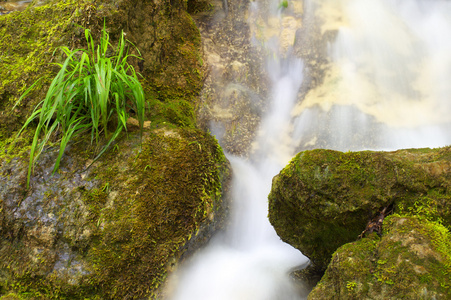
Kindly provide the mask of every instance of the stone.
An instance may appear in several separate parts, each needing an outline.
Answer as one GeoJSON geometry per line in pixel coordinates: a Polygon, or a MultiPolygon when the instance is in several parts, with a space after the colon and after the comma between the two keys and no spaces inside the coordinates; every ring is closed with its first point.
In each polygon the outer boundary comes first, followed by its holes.
{"type": "Polygon", "coordinates": [[[308,299],[433,299],[449,299],[451,295],[451,236],[447,228],[436,222],[432,222],[420,217],[394,215],[387,218],[384,223],[384,234],[380,237],[374,234],[360,240],[343,245],[334,253],[331,261],[322,279],[309,295],[308,299]]]}
{"type": "Polygon", "coordinates": [[[11,291],[49,298],[53,295],[75,299],[101,298],[112,299],[134,298],[157,294],[167,275],[182,257],[186,257],[207,242],[214,232],[224,225],[228,205],[222,201],[228,178],[228,163],[215,139],[199,130],[174,128],[170,129],[160,128],[156,130],[147,130],[141,140],[138,133],[130,134],[129,138],[118,141],[115,149],[104,154],[89,169],[85,168],[87,159],[84,145],[71,145],[63,158],[60,170],[52,176],[51,172],[58,149],[46,152],[36,166],[29,191],[25,187],[27,160],[1,161],[0,167],[0,295],[11,291]],[[41,289],[50,294],[42,294],[41,289]]]}
{"type": "Polygon", "coordinates": [[[27,298],[46,299],[138,299],[150,297],[159,298],[160,290],[168,275],[180,261],[208,242],[214,232],[222,227],[227,213],[227,201],[223,201],[229,180],[229,165],[217,141],[209,134],[196,128],[195,107],[204,78],[200,34],[186,6],[205,7],[194,1],[146,1],[134,0],[90,2],[49,0],[39,5],[34,2],[24,11],[0,16],[0,174],[0,298],[5,299],[27,298]],[[93,160],[99,152],[91,143],[89,133],[68,144],[58,171],[52,174],[58,146],[58,135],[51,137],[52,146],[45,149],[37,162],[32,175],[30,189],[25,188],[30,147],[34,132],[32,124],[15,138],[23,123],[43,98],[51,81],[58,70],[57,64],[65,59],[58,46],[66,46],[74,50],[85,46],[84,28],[90,29],[95,41],[104,25],[109,33],[111,45],[116,45],[122,30],[135,47],[130,46],[129,53],[139,55],[144,59],[130,57],[130,63],[140,75],[148,106],[142,139],[131,110],[127,134],[121,135],[99,159],[93,160]],[[40,77],[32,92],[15,107],[16,101],[40,77]]]}
{"type": "Polygon", "coordinates": [[[451,158],[451,147],[435,149],[410,149],[391,152],[379,152],[367,151],[346,153],[321,149],[301,152],[274,178],[271,192],[269,196],[269,219],[279,236],[285,241],[300,250],[320,269],[326,269],[335,251],[344,244],[355,241],[365,229],[369,221],[379,214],[385,208],[392,212],[424,217],[431,221],[440,221],[446,226],[451,226],[451,210],[449,204],[451,200],[451,173],[447,172],[451,158]]]}

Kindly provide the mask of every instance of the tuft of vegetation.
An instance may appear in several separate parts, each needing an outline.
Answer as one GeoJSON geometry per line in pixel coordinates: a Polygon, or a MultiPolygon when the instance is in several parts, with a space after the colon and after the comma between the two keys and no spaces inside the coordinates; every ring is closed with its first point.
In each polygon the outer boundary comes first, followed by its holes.
{"type": "MultiPolygon", "coordinates": [[[[38,123],[31,147],[27,179],[27,186],[29,186],[31,174],[34,166],[45,146],[54,134],[61,132],[59,153],[54,166],[53,173],[58,169],[64,151],[69,141],[75,137],[90,131],[91,135],[91,143],[99,144],[99,140],[102,134],[108,141],[99,153],[96,159],[103,153],[126,127],[129,108],[136,112],[142,132],[144,120],[145,100],[143,89],[137,77],[135,70],[127,61],[130,56],[126,50],[126,45],[123,32],[120,39],[114,55],[109,56],[109,48],[112,48],[107,31],[103,28],[99,45],[95,46],[93,39],[89,30],[85,28],[85,33],[88,49],[79,49],[71,50],[67,47],[60,47],[67,57],[63,64],[58,64],[61,69],[53,80],[44,99],[36,107],[19,132],[18,137],[28,125],[37,119],[38,123]],[[110,131],[108,127],[112,120],[117,122],[116,128],[110,131]]],[[[21,96],[16,105],[28,94],[39,81],[38,80],[21,96]]]]}

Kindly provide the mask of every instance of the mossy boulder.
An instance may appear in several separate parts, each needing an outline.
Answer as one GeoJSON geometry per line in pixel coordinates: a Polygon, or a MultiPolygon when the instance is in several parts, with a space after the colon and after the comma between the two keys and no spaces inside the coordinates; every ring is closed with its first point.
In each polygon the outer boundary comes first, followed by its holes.
{"type": "Polygon", "coordinates": [[[384,221],[384,231],[381,238],[374,233],[367,237],[340,247],[333,255],[332,259],[322,279],[309,295],[308,299],[429,299],[451,299],[451,236],[448,230],[441,224],[419,217],[394,215],[387,217],[384,221]]]}
{"type": "Polygon", "coordinates": [[[227,207],[222,201],[222,184],[227,178],[228,165],[216,140],[207,134],[194,129],[161,128],[146,132],[141,143],[138,133],[116,143],[114,150],[109,152],[87,169],[92,160],[83,156],[90,151],[83,151],[84,145],[72,145],[65,155],[59,172],[51,177],[51,171],[57,152],[51,150],[44,154],[35,170],[30,191],[25,189],[27,162],[19,159],[2,162],[0,170],[1,189],[0,194],[0,295],[12,291],[45,299],[135,299],[157,293],[158,289],[182,255],[203,245],[216,230],[222,227],[227,207]]]}
{"type": "Polygon", "coordinates": [[[446,226],[451,226],[451,147],[436,149],[414,149],[391,152],[375,152],[369,151],[344,153],[330,150],[316,150],[300,152],[274,179],[271,192],[269,196],[269,215],[270,221],[281,238],[303,252],[321,270],[325,270],[331,259],[332,255],[340,246],[356,240],[365,229],[369,221],[387,207],[395,212],[422,216],[431,221],[440,221],[446,226]]]}
{"type": "Polygon", "coordinates": [[[223,196],[229,179],[228,164],[217,141],[207,133],[197,129],[194,110],[204,77],[200,34],[187,10],[189,5],[196,5],[197,1],[149,1],[143,0],[105,1],[75,0],[63,1],[34,2],[24,11],[0,16],[0,155],[0,297],[7,299],[139,299],[146,297],[160,298],[159,287],[180,259],[205,244],[214,232],[222,227],[228,208],[223,196]],[[139,73],[145,91],[147,108],[146,119],[151,121],[141,136],[133,125],[96,162],[92,160],[100,152],[89,141],[90,137],[80,137],[69,143],[58,171],[52,175],[53,166],[57,155],[58,135],[52,136],[35,167],[28,190],[26,184],[29,151],[34,128],[32,123],[15,141],[16,134],[35,107],[43,98],[52,79],[58,70],[57,64],[64,59],[59,46],[74,48],[85,47],[84,28],[89,28],[96,40],[104,23],[114,47],[122,30],[135,47],[130,46],[130,52],[142,56],[143,60],[131,58],[130,62],[139,73]],[[42,78],[19,106],[14,107],[17,100],[38,78],[42,78]]]}

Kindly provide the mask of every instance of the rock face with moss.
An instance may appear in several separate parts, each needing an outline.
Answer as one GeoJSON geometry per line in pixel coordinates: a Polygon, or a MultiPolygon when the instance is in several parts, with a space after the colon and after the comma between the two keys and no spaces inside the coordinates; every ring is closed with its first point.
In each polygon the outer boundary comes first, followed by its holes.
{"type": "Polygon", "coordinates": [[[232,1],[212,0],[213,10],[196,15],[194,19],[198,25],[202,36],[205,62],[208,67],[208,72],[201,95],[201,102],[197,109],[198,115],[198,123],[201,128],[210,128],[216,135],[227,152],[235,155],[244,156],[249,154],[262,115],[266,108],[265,100],[267,95],[267,76],[260,66],[263,65],[264,49],[252,42],[252,22],[248,13],[250,1],[232,1]]]}
{"type": "Polygon", "coordinates": [[[188,242],[195,237],[199,247],[201,237],[207,239],[209,233],[220,227],[225,208],[221,202],[222,190],[221,185],[227,164],[220,148],[212,137],[195,129],[154,129],[144,135],[141,146],[139,136],[131,137],[116,144],[114,149],[88,169],[84,169],[91,161],[84,158],[85,153],[81,145],[75,145],[65,155],[60,171],[55,176],[50,175],[56,153],[52,151],[46,153],[37,167],[29,191],[25,190],[26,167],[17,159],[2,163],[0,179],[2,183],[0,220],[2,241],[0,249],[1,292],[13,290],[47,298],[59,298],[81,299],[99,296],[103,299],[115,299],[136,298],[156,290],[183,253],[190,247],[197,247],[188,242]]]}
{"type": "Polygon", "coordinates": [[[340,246],[357,240],[358,236],[364,231],[369,221],[376,216],[386,207],[388,211],[415,216],[421,215],[431,221],[440,221],[446,226],[451,226],[451,212],[449,204],[451,200],[451,147],[437,149],[400,150],[395,152],[373,152],[369,151],[349,153],[345,153],[329,150],[314,150],[299,153],[281,173],[275,177],[269,199],[270,203],[269,218],[281,238],[303,252],[320,270],[325,270],[331,260],[333,254],[340,246]]]}
{"type": "Polygon", "coordinates": [[[393,215],[386,218],[384,222],[384,231],[381,238],[374,233],[368,237],[342,246],[335,252],[323,278],[310,294],[308,299],[449,299],[451,295],[451,236],[447,228],[436,222],[427,220],[423,217],[393,215]]]}
{"type": "MultiPolygon", "coordinates": [[[[150,1],[140,0],[104,1],[74,0],[61,2],[56,0],[50,0],[36,5],[32,5],[24,11],[0,16],[0,61],[2,65],[0,69],[0,132],[3,137],[20,127],[25,117],[29,115],[46,93],[46,88],[58,70],[56,66],[50,63],[62,63],[62,51],[54,51],[59,45],[74,48],[87,47],[83,28],[89,28],[95,38],[99,37],[101,28],[105,25],[114,45],[123,30],[127,37],[137,48],[130,47],[130,52],[143,58],[130,61],[142,75],[142,81],[149,100],[155,107],[150,117],[157,117],[163,113],[172,114],[172,118],[186,126],[188,122],[177,111],[186,111],[187,105],[192,112],[203,84],[204,74],[200,33],[191,17],[187,12],[188,3],[183,1],[150,1]],[[17,100],[38,78],[42,78],[21,106],[11,110],[17,100]]],[[[189,5],[195,5],[198,1],[191,1],[189,5]]]]}
{"type": "MultiPolygon", "coordinates": [[[[24,11],[0,16],[0,178],[0,295],[8,299],[141,299],[149,296],[159,299],[159,288],[179,260],[207,242],[213,232],[222,227],[228,209],[224,197],[229,178],[227,162],[216,140],[196,127],[195,109],[204,74],[199,32],[187,11],[191,7],[203,7],[199,1],[74,1],[51,1],[32,5],[24,11]],[[33,134],[33,125],[14,141],[17,131],[45,94],[51,80],[59,69],[52,62],[60,63],[64,58],[61,51],[54,51],[59,45],[74,48],[85,47],[83,27],[89,28],[96,39],[105,23],[114,47],[122,30],[135,47],[130,47],[130,52],[141,56],[143,60],[136,59],[129,62],[142,74],[141,80],[146,94],[147,110],[146,119],[152,121],[140,139],[137,128],[129,126],[127,136],[120,137],[106,153],[93,163],[93,159],[99,150],[92,146],[88,136],[69,143],[58,173],[51,174],[58,147],[48,147],[42,154],[32,175],[30,189],[25,189],[28,155],[33,134]],[[40,77],[42,78],[21,105],[13,108],[20,95],[40,77]]],[[[56,145],[58,138],[56,134],[50,141],[56,145]]]]}

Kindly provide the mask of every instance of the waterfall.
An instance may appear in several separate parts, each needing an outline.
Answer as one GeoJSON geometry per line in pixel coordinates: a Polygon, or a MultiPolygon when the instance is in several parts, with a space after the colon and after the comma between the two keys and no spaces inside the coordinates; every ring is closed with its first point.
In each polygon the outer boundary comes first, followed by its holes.
{"type": "Polygon", "coordinates": [[[259,30],[260,38],[253,34],[253,42],[262,44],[266,53],[266,69],[269,85],[268,108],[263,116],[249,159],[227,155],[233,167],[233,203],[230,226],[224,233],[216,235],[207,247],[198,252],[190,262],[175,275],[176,288],[171,296],[171,300],[241,300],[304,299],[308,292],[289,277],[290,271],[304,266],[309,262],[301,253],[280,240],[267,220],[267,196],[271,187],[271,180],[289,161],[297,151],[314,148],[328,148],[347,151],[365,149],[385,150],[412,147],[437,147],[451,144],[451,28],[451,2],[436,0],[312,0],[300,1],[292,0],[286,5],[275,2],[268,5],[269,14],[262,18],[259,1],[250,3],[249,20],[262,23],[249,25],[255,34],[259,30]],[[324,45],[316,45],[318,55],[305,54],[297,46],[305,46],[316,39],[303,37],[311,30],[308,25],[317,30],[312,35],[330,36],[322,40],[324,45]],[[297,19],[301,12],[303,20],[297,19]]]}
{"type": "Polygon", "coordinates": [[[448,82],[451,75],[451,2],[438,0],[429,1],[425,0],[410,1],[392,0],[335,0],[317,1],[311,0],[312,5],[316,5],[316,15],[321,16],[324,21],[321,29],[336,32],[336,38],[328,44],[327,50],[329,62],[323,83],[309,90],[304,99],[298,103],[295,114],[297,114],[295,137],[303,147],[314,138],[317,142],[312,146],[318,148],[329,148],[346,151],[366,149],[387,150],[416,147],[440,147],[451,143],[451,100],[451,86],[448,82]]]}
{"type": "MultiPolygon", "coordinates": [[[[250,160],[227,155],[232,165],[234,177],[232,184],[233,200],[230,226],[223,235],[215,237],[208,247],[197,254],[189,266],[180,272],[178,285],[172,300],[209,300],[213,299],[236,300],[269,300],[278,299],[282,300],[301,299],[301,295],[306,293],[289,278],[290,271],[305,265],[308,261],[302,253],[281,241],[267,219],[267,197],[270,191],[272,178],[286,165],[295,153],[288,133],[291,125],[291,112],[297,100],[297,92],[302,84],[303,64],[301,60],[292,55],[280,56],[280,41],[272,38],[265,46],[267,53],[266,69],[271,86],[267,114],[263,116],[250,160]]],[[[251,3],[251,9],[258,10],[257,3],[251,3]]],[[[280,13],[280,9],[275,6],[274,13],[280,13]]]]}

